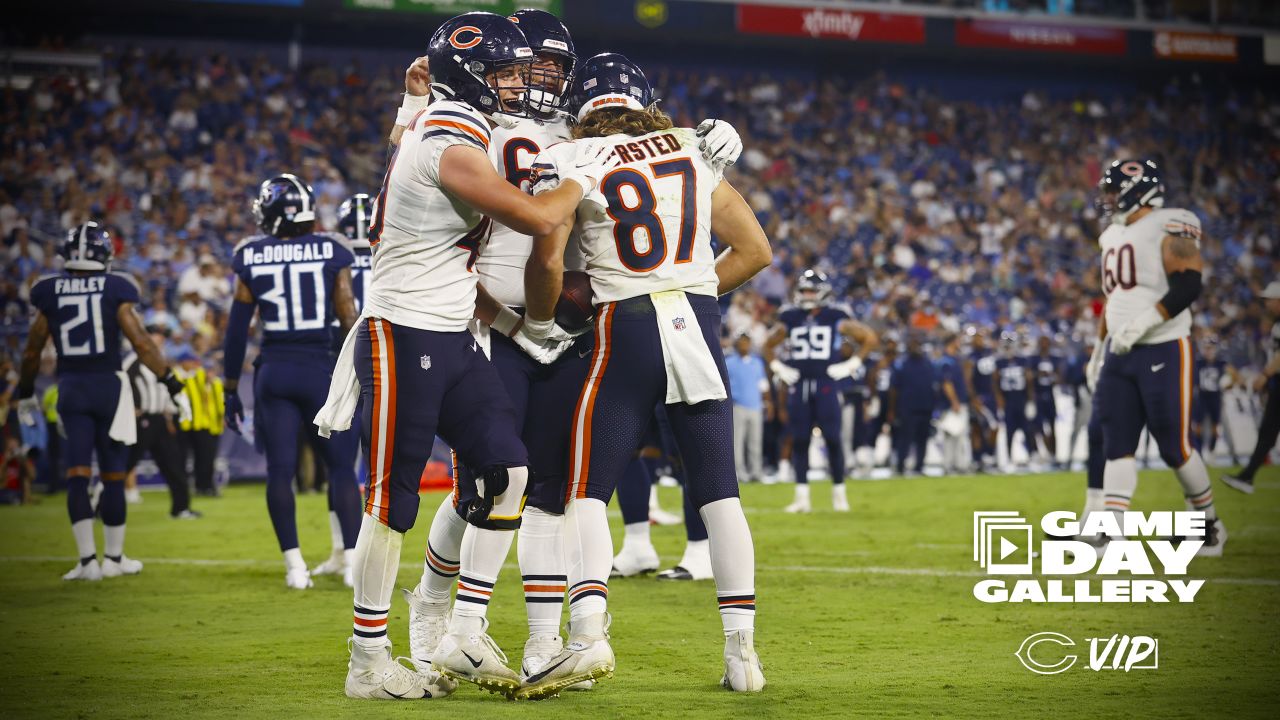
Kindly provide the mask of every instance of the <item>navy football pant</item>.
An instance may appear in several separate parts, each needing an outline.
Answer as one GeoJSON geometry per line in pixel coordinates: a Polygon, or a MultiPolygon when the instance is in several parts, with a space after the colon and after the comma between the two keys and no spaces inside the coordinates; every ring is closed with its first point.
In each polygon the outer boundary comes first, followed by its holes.
{"type": "Polygon", "coordinates": [[[1127,355],[1107,354],[1094,398],[1095,407],[1103,427],[1106,459],[1113,460],[1135,455],[1144,425],[1156,442],[1162,459],[1170,468],[1179,468],[1189,460],[1192,452],[1189,429],[1193,365],[1190,342],[1186,338],[1159,344],[1135,346],[1127,355]]]}
{"type": "Polygon", "coordinates": [[[1011,392],[1004,395],[1004,417],[1006,448],[1007,455],[1011,460],[1014,434],[1018,431],[1022,430],[1024,446],[1029,456],[1034,456],[1036,452],[1035,436],[1033,426],[1026,414],[1027,396],[1025,392],[1011,392]]]}
{"type": "Polygon", "coordinates": [[[67,475],[68,490],[67,503],[71,523],[94,517],[88,491],[92,473],[92,462],[96,453],[99,472],[104,484],[97,510],[105,525],[118,526],[126,522],[126,507],[123,482],[127,473],[128,446],[109,437],[109,430],[118,405],[121,384],[115,373],[93,373],[77,374],[67,373],[60,376],[57,409],[66,437],[63,446],[63,460],[67,475]]]}
{"type": "Polygon", "coordinates": [[[914,471],[923,472],[926,449],[931,428],[931,413],[924,413],[907,413],[898,418],[898,426],[895,430],[895,450],[897,466],[897,471],[900,475],[905,472],[906,458],[914,453],[915,459],[914,471]]]}
{"type": "Polygon", "coordinates": [[[434,437],[438,435],[454,450],[459,462],[481,472],[490,468],[528,467],[528,457],[518,431],[514,407],[496,371],[468,331],[436,332],[399,325],[371,317],[358,328],[355,365],[361,387],[362,421],[370,447],[370,480],[364,511],[397,532],[406,532],[413,527],[418,513],[420,478],[432,451],[434,437]]]}
{"type": "MultiPolygon", "coordinates": [[[[591,370],[581,390],[573,418],[567,499],[592,497],[607,503],[642,442],[653,415],[654,406],[666,398],[666,375],[655,311],[648,295],[598,306],[595,349],[591,359],[591,370]]],[[[693,405],[678,403],[665,406],[673,435],[685,462],[686,492],[694,509],[722,499],[738,497],[732,438],[732,403],[728,399],[706,401],[693,405]]],[[[719,344],[720,312],[715,297],[688,295],[706,345],[719,370],[722,381],[728,387],[723,354],[719,344]]]]}
{"type": "Polygon", "coordinates": [[[843,447],[841,438],[842,418],[842,409],[835,381],[828,379],[803,379],[789,389],[788,402],[789,428],[792,439],[792,463],[795,469],[797,483],[807,483],[808,455],[813,426],[817,426],[822,434],[827,451],[830,471],[833,483],[840,484],[845,480],[843,447]]]}
{"type": "Polygon", "coordinates": [[[281,551],[299,547],[293,482],[297,471],[299,449],[305,427],[319,458],[323,460],[328,474],[330,508],[336,513],[342,529],[344,548],[354,548],[360,522],[359,496],[354,467],[359,435],[353,431],[335,433],[327,440],[319,440],[310,421],[325,403],[330,374],[327,362],[309,362],[292,359],[262,362],[254,376],[255,408],[255,432],[264,449],[267,462],[267,506],[281,551]]]}

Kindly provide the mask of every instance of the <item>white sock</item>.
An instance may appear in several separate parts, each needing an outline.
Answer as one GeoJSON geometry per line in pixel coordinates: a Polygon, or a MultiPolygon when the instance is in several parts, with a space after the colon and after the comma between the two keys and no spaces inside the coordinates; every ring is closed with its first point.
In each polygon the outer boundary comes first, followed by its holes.
{"type": "Polygon", "coordinates": [[[94,522],[92,518],[88,518],[73,523],[71,527],[77,548],[78,557],[83,561],[87,559],[96,559],[97,553],[94,532],[94,522]]]}
{"type": "Polygon", "coordinates": [[[694,541],[687,541],[685,550],[678,565],[696,574],[700,571],[705,573],[710,565],[710,548],[709,539],[694,541]]]}
{"type": "Polygon", "coordinates": [[[525,509],[518,535],[517,553],[523,584],[530,635],[558,635],[567,580],[563,547],[564,517],[530,507],[525,509]]]}
{"type": "Polygon", "coordinates": [[[123,556],[123,551],[126,525],[110,526],[104,524],[103,529],[104,550],[103,554],[105,558],[118,559],[123,556]]]}
{"type": "Polygon", "coordinates": [[[650,527],[650,523],[646,521],[624,524],[624,540],[623,553],[630,546],[636,545],[647,548],[652,546],[650,527]]]}
{"type": "Polygon", "coordinates": [[[784,459],[779,461],[779,471],[778,473],[781,479],[785,481],[791,481],[794,476],[793,468],[789,460],[784,459]]]}
{"type": "Polygon", "coordinates": [[[430,528],[422,576],[418,588],[418,594],[432,601],[448,601],[454,582],[458,575],[460,551],[467,524],[458,514],[453,504],[452,496],[447,494],[437,509],[430,528]]]}
{"type": "Polygon", "coordinates": [[[1099,512],[1105,509],[1104,488],[1087,488],[1085,505],[1080,520],[1083,522],[1091,514],[1095,512],[1099,512]]]}
{"type": "Polygon", "coordinates": [[[571,501],[565,514],[564,550],[566,559],[570,601],[570,624],[607,611],[608,578],[612,567],[613,549],[604,502],[591,498],[579,498],[571,501]]]}
{"type": "Polygon", "coordinates": [[[475,632],[481,628],[495,584],[515,536],[515,531],[482,529],[474,526],[467,526],[461,546],[460,565],[451,632],[475,632]]]}
{"type": "Polygon", "coordinates": [[[370,651],[388,645],[387,632],[387,619],[399,564],[403,534],[391,529],[367,513],[362,516],[361,527],[354,552],[353,565],[354,597],[354,641],[363,650],[370,651]]]}
{"type": "Polygon", "coordinates": [[[795,501],[807,503],[810,501],[810,489],[808,483],[797,483],[795,487],[795,501]]]}
{"type": "Polygon", "coordinates": [[[333,550],[333,556],[338,557],[345,548],[341,526],[336,512],[331,511],[328,513],[331,532],[331,546],[333,550]]]}
{"type": "Polygon", "coordinates": [[[847,486],[843,483],[832,485],[832,494],[833,500],[843,500],[847,501],[847,486]]]}
{"type": "Polygon", "coordinates": [[[652,510],[656,509],[660,509],[659,498],[658,485],[657,483],[653,483],[650,488],[649,508],[652,510]]]}
{"type": "Polygon", "coordinates": [[[1117,514],[1128,510],[1138,483],[1138,471],[1135,457],[1126,457],[1115,460],[1108,460],[1105,465],[1103,474],[1104,488],[1104,506],[1106,510],[1117,514]]]}
{"type": "Polygon", "coordinates": [[[299,548],[292,548],[283,552],[284,563],[287,571],[301,569],[306,570],[305,562],[299,548]]]}
{"type": "Polygon", "coordinates": [[[1200,453],[1193,450],[1187,462],[1175,470],[1176,475],[1183,489],[1188,510],[1204,512],[1208,522],[1212,522],[1216,517],[1212,491],[1208,471],[1200,453]]]}
{"type": "Polygon", "coordinates": [[[754,549],[750,531],[739,498],[728,498],[704,505],[699,511],[707,527],[710,543],[712,568],[716,584],[723,629],[726,636],[740,630],[753,630],[755,613],[754,566],[754,549]]]}

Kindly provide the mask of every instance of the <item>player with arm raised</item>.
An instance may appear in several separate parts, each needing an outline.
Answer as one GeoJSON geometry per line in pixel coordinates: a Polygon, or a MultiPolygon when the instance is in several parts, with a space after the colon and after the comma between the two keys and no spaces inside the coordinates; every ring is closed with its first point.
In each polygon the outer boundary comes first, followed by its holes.
{"type": "Polygon", "coordinates": [[[852,319],[848,310],[829,302],[831,287],[825,276],[814,270],[807,270],[795,284],[795,305],[781,311],[778,326],[766,341],[765,354],[774,375],[788,386],[789,435],[792,439],[792,462],[795,469],[796,488],[794,501],[784,509],[791,513],[811,512],[807,475],[809,446],[815,425],[821,431],[827,450],[832,481],[832,504],[834,510],[846,513],[849,509],[845,485],[845,461],[841,440],[842,411],[837,383],[860,367],[868,354],[879,345],[878,336],[867,326],[852,319]],[[858,346],[857,353],[845,361],[838,352],[842,337],[858,346]],[[776,349],[785,342],[789,351],[786,361],[775,358],[776,349]]]}
{"type": "MultiPolygon", "coordinates": [[[[529,478],[527,452],[520,438],[513,405],[496,371],[467,328],[477,304],[478,275],[474,265],[495,221],[525,234],[550,232],[570,218],[584,191],[591,191],[608,166],[600,145],[583,146],[564,166],[571,182],[533,199],[497,174],[489,155],[498,114],[522,116],[533,52],[515,23],[491,13],[473,12],[448,19],[433,36],[428,49],[434,101],[408,121],[379,193],[370,233],[374,257],[368,298],[356,331],[348,335],[338,367],[327,404],[315,418],[323,434],[346,428],[359,396],[371,450],[369,491],[355,556],[354,636],[346,690],[349,696],[387,699],[438,696],[452,687],[415,663],[413,669],[392,661],[386,623],[404,535],[417,517],[419,478],[438,433],[482,484],[464,510],[468,524],[457,555],[458,593],[447,631],[432,655],[432,665],[442,673],[500,692],[513,692],[521,682],[486,631],[488,601],[519,524],[529,478]]],[[[572,341],[543,341],[550,362],[572,341]]]]}
{"type": "Polygon", "coordinates": [[[35,313],[21,362],[17,393],[19,418],[25,425],[36,425],[35,415],[41,410],[33,388],[44,346],[51,336],[54,340],[59,388],[57,409],[66,440],[63,453],[67,477],[67,505],[79,558],[77,565],[62,577],[66,580],[94,580],[140,573],[143,563],[123,555],[126,509],[124,486],[129,447],[137,439],[131,389],[121,367],[121,334],[129,340],[142,364],[153,371],[177,402],[180,412],[191,413],[181,384],[149,337],[136,310],[140,288],[130,275],[110,271],[114,240],[101,224],[90,221],[70,231],[58,250],[64,261],[64,271],[39,279],[31,288],[30,301],[35,313]],[[95,511],[90,502],[91,460],[96,456],[103,487],[96,511],[103,521],[104,549],[102,563],[98,562],[93,526],[95,511]]]}
{"type": "MultiPolygon", "coordinates": [[[[246,353],[250,325],[256,312],[262,329],[262,344],[254,375],[254,441],[267,459],[267,507],[286,568],[286,587],[308,589],[313,583],[299,546],[293,485],[300,443],[316,436],[302,431],[304,420],[313,416],[323,404],[333,365],[331,324],[337,319],[344,334],[356,319],[350,270],[355,258],[342,237],[315,231],[315,198],[312,189],[293,174],[282,174],[264,181],[252,206],[255,222],[264,234],[247,238],[234,247],[231,265],[238,280],[228,321],[224,354],[226,424],[238,433],[244,414],[238,387],[246,353]]],[[[359,493],[353,467],[358,440],[355,433],[342,433],[317,446],[329,472],[329,510],[342,538],[335,568],[350,586],[349,563],[359,526],[359,493]]],[[[335,564],[332,557],[320,570],[335,564]]]]}
{"type": "MultiPolygon", "coordinates": [[[[530,353],[540,351],[519,332],[525,307],[524,272],[534,242],[530,235],[496,222],[489,240],[474,262],[481,290],[473,330],[482,338],[515,409],[515,420],[530,454],[531,474],[529,497],[518,534],[517,552],[524,585],[529,632],[520,666],[525,678],[539,671],[564,645],[559,633],[566,575],[561,549],[566,455],[573,405],[588,369],[594,334],[581,334],[572,349],[550,364],[530,353]]],[[[497,114],[490,142],[499,175],[520,190],[529,190],[532,161],[542,150],[569,139],[572,119],[564,110],[577,59],[571,34],[559,19],[543,10],[523,9],[511,16],[533,50],[526,115],[497,114]]],[[[458,467],[458,496],[446,498],[437,509],[431,527],[421,580],[416,588],[404,592],[410,607],[410,655],[429,658],[443,633],[465,522],[463,518],[476,489],[467,466],[458,467]]],[[[735,161],[742,147],[734,129],[725,123],[708,119],[700,147],[708,160],[723,167],[735,161]]],[[[406,92],[421,97],[429,92],[429,64],[424,57],[406,72],[406,92]]],[[[571,270],[582,270],[586,263],[573,247],[564,265],[571,270]]]]}
{"type": "Polygon", "coordinates": [[[1100,413],[1107,461],[1103,475],[1106,509],[1117,513],[1127,510],[1138,481],[1135,454],[1144,425],[1156,441],[1163,461],[1176,472],[1189,508],[1207,513],[1206,534],[1199,555],[1221,555],[1227,532],[1215,512],[1207,467],[1189,439],[1193,364],[1190,336],[1193,316],[1188,308],[1201,293],[1200,221],[1188,210],[1163,207],[1165,190],[1155,163],[1149,160],[1123,159],[1113,162],[1100,181],[1100,203],[1112,221],[1100,237],[1102,284],[1106,296],[1105,329],[1110,341],[1097,386],[1093,411],[1100,413]]]}
{"type": "Polygon", "coordinates": [[[754,648],[754,550],[738,494],[732,444],[732,420],[723,355],[719,344],[720,314],[716,297],[741,285],[771,261],[769,243],[749,206],[702,155],[693,129],[673,128],[670,119],[652,106],[652,93],[640,69],[621,55],[603,54],[586,61],[574,81],[579,122],[573,133],[578,140],[545,150],[534,162],[534,193],[555,193],[580,147],[604,138],[621,163],[578,205],[576,223],[569,219],[551,231],[535,233],[534,249],[526,270],[527,328],[536,338],[553,330],[555,306],[562,289],[564,251],[571,237],[586,257],[596,305],[596,341],[589,374],[574,409],[565,523],[570,607],[570,643],[538,673],[528,678],[518,697],[543,698],[584,680],[613,674],[614,656],[608,641],[607,593],[613,553],[605,507],[640,445],[656,403],[663,403],[686,462],[687,493],[707,526],[726,642],[724,684],[738,691],[757,691],[765,684],[754,648]],[[715,258],[711,243],[711,231],[730,249],[715,258]]]}

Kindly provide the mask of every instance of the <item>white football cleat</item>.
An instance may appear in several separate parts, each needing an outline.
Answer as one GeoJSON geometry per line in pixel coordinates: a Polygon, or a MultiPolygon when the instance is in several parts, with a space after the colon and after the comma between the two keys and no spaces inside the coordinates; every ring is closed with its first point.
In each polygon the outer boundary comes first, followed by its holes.
{"type": "Polygon", "coordinates": [[[349,697],[361,699],[413,700],[439,698],[451,694],[457,684],[433,670],[422,667],[409,658],[392,659],[390,643],[372,652],[362,650],[354,641],[350,641],[351,653],[345,684],[345,694],[349,697]]]}
{"type": "Polygon", "coordinates": [[[655,549],[651,543],[644,543],[638,542],[625,542],[621,551],[614,557],[611,573],[612,577],[630,577],[656,571],[660,565],[660,559],[655,549]]]}
{"type": "Polygon", "coordinates": [[[661,526],[668,526],[681,524],[684,521],[682,517],[673,513],[666,511],[659,507],[650,507],[649,514],[649,520],[651,524],[655,524],[661,526]]]}
{"type": "Polygon", "coordinates": [[[795,486],[795,498],[793,502],[784,508],[785,512],[794,514],[799,513],[810,513],[812,509],[810,502],[810,489],[807,483],[800,483],[795,486]]]}
{"type": "Polygon", "coordinates": [[[766,684],[759,658],[754,649],[753,639],[754,631],[748,630],[740,630],[732,633],[727,637],[724,653],[725,671],[721,681],[723,687],[736,692],[760,692],[766,684]]]}
{"type": "Polygon", "coordinates": [[[136,487],[132,488],[126,488],[125,493],[126,504],[141,504],[143,500],[140,490],[136,487]]]}
{"type": "Polygon", "coordinates": [[[844,483],[832,485],[832,504],[834,512],[850,512],[850,506],[847,497],[847,487],[844,483]]]}
{"type": "Polygon", "coordinates": [[[657,579],[683,581],[707,580],[713,578],[709,544],[708,540],[687,542],[684,553],[678,565],[673,568],[661,572],[657,575],[657,579]]]}
{"type": "Polygon", "coordinates": [[[288,569],[286,573],[286,586],[291,589],[304,590],[312,587],[313,583],[309,571],[305,567],[288,569]]]}
{"type": "Polygon", "coordinates": [[[100,566],[96,558],[86,563],[78,563],[73,569],[62,576],[62,580],[72,581],[72,580],[95,581],[100,581],[103,576],[100,566]]]}
{"type": "Polygon", "coordinates": [[[329,558],[315,567],[311,568],[310,573],[313,576],[319,576],[342,573],[347,567],[344,550],[339,548],[333,550],[329,558]]]}
{"type": "Polygon", "coordinates": [[[516,694],[517,699],[536,700],[554,696],[565,690],[584,682],[613,676],[615,665],[615,657],[608,640],[607,630],[610,620],[608,613],[599,613],[571,626],[570,641],[559,654],[551,658],[536,672],[526,677],[524,686],[516,694]]]}
{"type": "Polygon", "coordinates": [[[125,575],[134,575],[140,573],[143,568],[143,563],[123,555],[121,555],[119,561],[104,557],[101,566],[101,573],[104,578],[117,577],[125,575]]]}
{"type": "Polygon", "coordinates": [[[432,657],[432,667],[448,677],[473,683],[486,690],[510,696],[520,688],[521,678],[507,666],[507,658],[491,637],[486,634],[488,619],[481,619],[480,629],[473,632],[449,632],[442,637],[432,657]]]}
{"type": "Polygon", "coordinates": [[[1221,557],[1223,553],[1223,548],[1228,536],[1225,526],[1220,519],[1215,519],[1212,524],[1207,527],[1203,544],[1196,553],[1198,557],[1221,557]]]}
{"type": "Polygon", "coordinates": [[[410,608],[409,623],[410,656],[420,663],[429,664],[441,639],[448,631],[450,617],[448,600],[432,602],[418,593],[416,588],[412,591],[402,588],[402,593],[410,608]]]}
{"type": "MultiPolygon", "coordinates": [[[[532,635],[525,643],[521,666],[522,681],[527,683],[529,677],[537,674],[555,657],[562,652],[564,643],[560,635],[532,635]]],[[[590,690],[595,684],[595,680],[585,680],[575,685],[570,686],[565,690],[590,690]]]]}

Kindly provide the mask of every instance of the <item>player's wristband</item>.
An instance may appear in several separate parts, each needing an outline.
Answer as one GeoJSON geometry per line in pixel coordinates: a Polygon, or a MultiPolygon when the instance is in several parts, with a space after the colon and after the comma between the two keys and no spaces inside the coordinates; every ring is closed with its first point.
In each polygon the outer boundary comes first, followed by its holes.
{"type": "Polygon", "coordinates": [[[490,325],[492,329],[508,337],[512,336],[519,325],[522,318],[518,313],[506,306],[502,306],[494,320],[490,325]]]}
{"type": "Polygon", "coordinates": [[[526,335],[537,340],[541,340],[549,336],[555,324],[555,320],[552,317],[545,320],[535,320],[526,316],[523,329],[526,335]]]}
{"type": "Polygon", "coordinates": [[[406,92],[403,96],[402,104],[398,110],[395,125],[407,127],[417,113],[426,108],[430,101],[430,94],[421,96],[411,95],[406,92]]]}
{"type": "Polygon", "coordinates": [[[161,384],[163,384],[171,395],[175,397],[183,391],[183,384],[181,380],[177,378],[172,369],[169,369],[165,376],[160,379],[161,384]]]}

